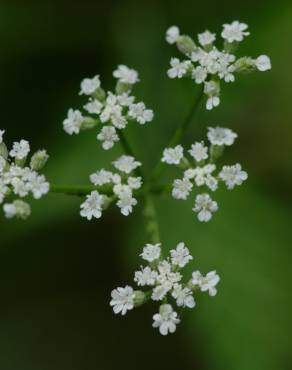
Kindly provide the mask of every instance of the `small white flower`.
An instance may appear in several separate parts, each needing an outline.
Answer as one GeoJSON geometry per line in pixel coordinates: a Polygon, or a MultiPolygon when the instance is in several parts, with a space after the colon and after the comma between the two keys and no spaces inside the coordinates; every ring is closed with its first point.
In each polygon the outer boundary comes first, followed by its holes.
{"type": "Polygon", "coordinates": [[[217,202],[213,201],[209,195],[210,194],[198,194],[195,200],[195,205],[193,209],[192,210],[197,213],[198,213],[198,217],[199,221],[204,222],[208,222],[212,217],[212,213],[216,212],[218,210],[218,206],[217,202]]]}
{"type": "Polygon", "coordinates": [[[102,169],[90,175],[90,181],[96,186],[100,186],[111,183],[112,181],[113,173],[109,171],[102,169]]]}
{"type": "Polygon", "coordinates": [[[215,296],[217,293],[216,285],[219,283],[220,279],[219,275],[215,272],[217,271],[212,271],[208,273],[207,274],[206,276],[201,278],[199,283],[200,289],[203,292],[208,291],[210,296],[215,296]]]}
{"type": "Polygon", "coordinates": [[[84,105],[84,108],[87,112],[91,114],[95,114],[99,115],[100,114],[103,107],[103,105],[99,100],[95,99],[90,99],[88,103],[84,105]]]}
{"type": "Polygon", "coordinates": [[[206,79],[208,74],[206,69],[205,68],[201,66],[197,66],[197,67],[193,69],[192,73],[192,77],[195,81],[198,85],[199,84],[203,83],[206,79]]]}
{"type": "Polygon", "coordinates": [[[178,272],[173,272],[172,270],[172,266],[168,260],[164,260],[159,263],[158,268],[159,274],[157,280],[159,283],[163,285],[169,289],[176,283],[177,283],[182,279],[182,275],[178,272]]]}
{"type": "Polygon", "coordinates": [[[110,126],[104,126],[101,130],[99,134],[97,135],[97,139],[101,141],[103,149],[107,150],[111,149],[114,145],[115,142],[119,141],[119,138],[114,127],[110,126]]]}
{"type": "Polygon", "coordinates": [[[137,200],[133,197],[131,192],[127,191],[120,191],[118,195],[119,199],[117,203],[117,206],[121,209],[121,213],[125,216],[127,216],[131,213],[132,213],[133,206],[137,205],[137,200]]]}
{"type": "Polygon", "coordinates": [[[126,106],[125,107],[129,106],[134,103],[135,97],[133,96],[129,96],[128,93],[124,92],[126,93],[122,93],[122,94],[117,96],[118,103],[122,106],[126,106]]]}
{"type": "Polygon", "coordinates": [[[19,195],[17,196],[23,197],[27,196],[30,189],[27,183],[21,179],[17,177],[13,177],[11,181],[11,186],[12,184],[14,194],[19,195]]]}
{"type": "Polygon", "coordinates": [[[191,281],[193,286],[196,287],[200,287],[201,285],[201,281],[202,283],[203,276],[200,271],[194,271],[192,274],[192,281],[191,281]]]}
{"type": "Polygon", "coordinates": [[[110,92],[108,92],[106,103],[103,110],[100,115],[100,119],[102,123],[108,122],[108,121],[112,119],[112,117],[118,117],[122,115],[122,108],[118,103],[117,96],[113,94],[110,92]]]}
{"type": "Polygon", "coordinates": [[[182,62],[177,58],[171,58],[170,64],[172,68],[170,68],[167,72],[169,78],[181,78],[186,74],[188,70],[191,65],[191,62],[189,61],[182,61],[182,62]]]}
{"type": "Polygon", "coordinates": [[[190,168],[191,169],[186,169],[188,170],[184,171],[184,178],[189,180],[194,178],[196,175],[197,174],[196,169],[190,168]]]}
{"type": "Polygon", "coordinates": [[[78,134],[80,131],[81,125],[84,118],[83,117],[80,111],[78,110],[69,109],[67,117],[63,122],[63,127],[64,131],[70,135],[74,134],[78,134]]]}
{"type": "Polygon", "coordinates": [[[94,217],[98,219],[102,216],[102,207],[104,203],[105,199],[104,195],[99,194],[96,190],[87,195],[86,198],[85,202],[81,204],[80,209],[81,207],[80,215],[83,217],[87,218],[87,220],[91,220],[93,216],[94,217]]]}
{"type": "Polygon", "coordinates": [[[147,245],[143,248],[143,252],[140,255],[143,259],[149,262],[152,262],[159,259],[160,258],[161,250],[160,245],[162,245],[158,243],[158,244],[151,245],[153,244],[145,244],[147,245]]]}
{"type": "Polygon", "coordinates": [[[192,189],[193,185],[188,179],[185,178],[181,180],[179,179],[174,180],[172,194],[173,198],[178,199],[186,200],[190,193],[192,189]]]}
{"type": "Polygon", "coordinates": [[[96,90],[100,88],[100,80],[98,75],[97,75],[92,78],[86,78],[82,80],[81,85],[81,89],[79,93],[79,95],[89,95],[93,94],[96,90]]]}
{"type": "Polygon", "coordinates": [[[176,301],[177,306],[182,307],[194,308],[195,306],[195,302],[192,292],[189,288],[183,288],[182,285],[176,283],[173,289],[172,296],[176,301]]]}
{"type": "Polygon", "coordinates": [[[151,269],[149,266],[145,267],[146,268],[141,267],[141,271],[140,271],[135,272],[135,275],[134,280],[137,284],[138,286],[153,285],[154,285],[157,277],[157,272],[152,270],[151,269]]]}
{"type": "Polygon", "coordinates": [[[235,140],[238,136],[236,133],[231,130],[227,128],[215,127],[216,128],[210,127],[209,126],[207,136],[209,140],[212,145],[222,146],[224,145],[229,146],[233,145],[233,144],[235,140]]]}
{"type": "Polygon", "coordinates": [[[219,106],[220,102],[220,98],[215,96],[213,97],[209,97],[206,102],[206,108],[207,110],[211,110],[215,107],[219,106]]]}
{"type": "Polygon", "coordinates": [[[120,171],[125,173],[128,174],[129,174],[138,167],[142,165],[141,162],[135,161],[135,158],[131,156],[125,155],[121,155],[117,160],[113,162],[114,167],[120,171]]]}
{"type": "Polygon", "coordinates": [[[120,183],[119,181],[118,183],[114,185],[113,190],[114,194],[116,194],[119,198],[120,194],[125,193],[129,193],[129,195],[132,195],[132,190],[129,185],[120,183]]]}
{"type": "Polygon", "coordinates": [[[143,124],[150,122],[153,120],[154,114],[152,110],[148,109],[146,109],[145,104],[142,102],[140,102],[136,104],[131,104],[129,108],[129,116],[136,120],[138,123],[143,124]]]}
{"type": "Polygon", "coordinates": [[[162,284],[155,287],[152,292],[151,299],[154,301],[160,301],[164,299],[167,294],[171,289],[172,288],[172,284],[170,282],[166,281],[165,280],[162,284]]]}
{"type": "Polygon", "coordinates": [[[169,333],[174,333],[176,329],[176,325],[180,323],[177,313],[173,310],[172,306],[168,304],[165,304],[160,306],[159,313],[155,314],[153,317],[154,322],[153,323],[153,327],[155,328],[159,328],[159,332],[163,335],[167,335],[169,333]]]}
{"type": "Polygon", "coordinates": [[[260,71],[266,71],[271,69],[272,68],[270,58],[266,55],[260,55],[255,61],[256,68],[260,71]]]}
{"type": "Polygon", "coordinates": [[[125,288],[120,287],[112,291],[111,296],[112,300],[111,300],[110,304],[113,308],[114,313],[117,314],[121,313],[121,315],[125,315],[128,311],[133,309],[134,307],[134,303],[135,293],[132,287],[128,286],[124,287],[125,288]]]}
{"type": "Polygon", "coordinates": [[[168,28],[166,32],[166,39],[167,43],[172,44],[174,44],[178,39],[180,35],[180,31],[178,27],[176,26],[172,26],[168,28]]]}
{"type": "Polygon", "coordinates": [[[46,180],[45,176],[41,175],[37,176],[33,176],[29,183],[29,187],[35,199],[40,199],[41,197],[49,192],[50,186],[48,182],[46,180]]]}
{"type": "Polygon", "coordinates": [[[234,21],[230,24],[223,24],[223,30],[221,34],[222,37],[230,43],[234,42],[235,41],[239,42],[243,41],[244,37],[249,35],[250,33],[247,31],[248,25],[244,23],[240,23],[239,21],[234,21]]]}
{"type": "Polygon", "coordinates": [[[208,158],[208,149],[205,145],[204,147],[204,142],[197,142],[193,144],[192,144],[191,148],[189,151],[190,155],[198,162],[199,162],[208,158]]]}
{"type": "Polygon", "coordinates": [[[182,268],[188,264],[188,262],[192,260],[193,258],[190,254],[188,249],[183,242],[180,242],[177,246],[175,250],[171,250],[170,252],[171,256],[171,261],[173,265],[176,265],[182,268]]]}
{"type": "Polygon", "coordinates": [[[3,141],[3,136],[5,132],[5,130],[0,130],[0,143],[4,142],[3,141]]]}
{"type": "Polygon", "coordinates": [[[9,219],[14,217],[22,219],[25,219],[29,217],[31,213],[31,209],[29,204],[21,200],[16,200],[12,203],[8,203],[4,204],[3,208],[5,215],[5,217],[9,219]]]}
{"type": "Polygon", "coordinates": [[[199,42],[202,46],[211,45],[216,39],[216,34],[211,32],[207,30],[205,32],[198,34],[198,38],[199,42]]]}
{"type": "Polygon", "coordinates": [[[21,140],[20,142],[14,142],[13,145],[12,149],[9,154],[10,154],[11,157],[14,157],[19,160],[25,159],[29,153],[30,149],[30,147],[29,142],[25,140],[21,140]]]}
{"type": "Polygon", "coordinates": [[[133,189],[137,189],[141,188],[142,184],[142,178],[140,177],[129,177],[127,181],[130,188],[133,189]]]}
{"type": "Polygon", "coordinates": [[[118,65],[118,68],[113,72],[113,76],[119,80],[119,82],[126,84],[130,84],[131,85],[137,83],[139,80],[138,73],[136,70],[128,68],[127,66],[123,65],[118,65]]]}
{"type": "Polygon", "coordinates": [[[224,181],[226,185],[229,190],[233,189],[236,185],[240,185],[244,182],[243,181],[247,180],[248,176],[247,172],[243,171],[241,165],[239,164],[234,164],[236,165],[228,166],[224,166],[219,174],[219,177],[224,181]]]}
{"type": "Polygon", "coordinates": [[[183,147],[180,145],[175,146],[177,147],[172,148],[168,148],[164,149],[163,153],[162,162],[164,162],[168,164],[172,164],[179,165],[183,157],[183,147]]]}

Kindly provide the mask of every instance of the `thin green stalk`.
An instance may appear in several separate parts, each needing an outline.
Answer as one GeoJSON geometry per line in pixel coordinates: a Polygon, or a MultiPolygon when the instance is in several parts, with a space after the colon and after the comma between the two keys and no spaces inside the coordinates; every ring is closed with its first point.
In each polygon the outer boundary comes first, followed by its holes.
{"type": "Polygon", "coordinates": [[[145,201],[143,213],[145,218],[146,226],[146,230],[150,237],[151,243],[156,244],[156,243],[160,243],[160,235],[157,216],[155,206],[152,198],[149,194],[145,196],[144,201],[145,201]]]}
{"type": "MultiPolygon", "coordinates": [[[[133,158],[137,159],[135,154],[124,133],[123,130],[120,130],[119,133],[120,142],[123,148],[125,153],[130,156],[135,157],[133,158]]],[[[140,168],[136,168],[134,172],[137,174],[135,175],[142,177],[142,179],[144,178],[143,174],[140,168]]]]}

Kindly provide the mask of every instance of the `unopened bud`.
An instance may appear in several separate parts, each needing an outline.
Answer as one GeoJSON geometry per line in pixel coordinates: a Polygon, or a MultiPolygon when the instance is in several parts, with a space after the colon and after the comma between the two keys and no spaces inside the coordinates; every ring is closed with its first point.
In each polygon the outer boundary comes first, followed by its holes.
{"type": "Polygon", "coordinates": [[[46,151],[47,150],[39,150],[31,157],[30,166],[32,170],[38,171],[42,169],[46,164],[49,157],[49,156],[46,151]]]}
{"type": "Polygon", "coordinates": [[[177,46],[180,52],[181,52],[184,54],[185,54],[189,55],[197,49],[196,45],[192,39],[188,36],[184,35],[180,36],[179,36],[177,40],[177,46]]]}

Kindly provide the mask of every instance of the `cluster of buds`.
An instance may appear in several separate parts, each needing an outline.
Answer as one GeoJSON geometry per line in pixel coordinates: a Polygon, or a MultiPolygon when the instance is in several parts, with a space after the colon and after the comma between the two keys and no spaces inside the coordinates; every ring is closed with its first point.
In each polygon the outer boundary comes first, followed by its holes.
{"type": "Polygon", "coordinates": [[[83,107],[88,115],[83,115],[80,110],[69,109],[67,118],[63,122],[63,128],[69,135],[78,134],[80,130],[89,129],[97,127],[98,129],[97,139],[102,142],[102,147],[106,150],[110,149],[114,146],[115,142],[119,141],[119,130],[124,130],[130,121],[135,121],[142,125],[153,120],[154,115],[152,110],[146,108],[144,102],[135,102],[135,97],[131,95],[133,85],[139,81],[138,72],[123,65],[119,65],[117,69],[113,72],[113,76],[117,79],[115,93],[109,91],[106,93],[101,87],[100,79],[98,75],[92,78],[86,78],[81,83],[81,89],[79,94],[88,96],[89,100],[83,107]]]}
{"type": "Polygon", "coordinates": [[[225,165],[215,174],[217,168],[215,162],[222,154],[225,146],[231,146],[237,137],[237,134],[227,128],[214,127],[216,128],[209,127],[207,136],[210,143],[209,147],[205,146],[205,142],[195,142],[188,151],[188,157],[184,153],[183,147],[180,144],[173,148],[166,148],[163,153],[162,162],[180,167],[184,170],[183,179],[174,179],[172,193],[173,198],[182,200],[186,200],[191,193],[194,187],[206,189],[204,191],[196,195],[195,204],[192,210],[197,213],[198,220],[202,222],[207,222],[212,218],[212,214],[218,210],[218,206],[217,202],[213,200],[207,191],[215,192],[219,186],[219,182],[223,182],[229,190],[233,189],[236,185],[241,185],[248,177],[247,173],[243,171],[240,164],[230,165],[225,165]]]}
{"type": "Polygon", "coordinates": [[[102,211],[106,209],[112,203],[116,200],[116,205],[120,208],[121,212],[124,216],[128,216],[132,212],[133,208],[137,203],[137,200],[133,197],[133,193],[142,187],[142,178],[140,177],[131,176],[131,173],[141,166],[141,163],[137,161],[132,157],[127,155],[123,155],[113,162],[113,166],[120,172],[116,173],[102,169],[90,175],[90,182],[97,187],[97,190],[92,191],[86,198],[85,202],[81,204],[81,208],[80,215],[90,220],[93,218],[100,218],[102,215],[102,211]]]}
{"type": "Polygon", "coordinates": [[[216,34],[206,30],[205,32],[198,34],[198,46],[192,38],[186,35],[181,35],[178,26],[171,26],[166,33],[166,41],[170,44],[176,44],[179,51],[183,53],[187,59],[181,60],[177,58],[171,58],[171,67],[168,71],[169,78],[177,78],[188,77],[194,80],[195,84],[204,84],[204,93],[207,97],[206,107],[209,111],[220,104],[220,100],[221,80],[227,83],[235,81],[235,74],[256,71],[265,71],[271,69],[271,65],[270,58],[264,54],[255,59],[250,57],[243,57],[237,58],[234,54],[238,45],[244,38],[250,34],[247,30],[248,26],[246,24],[235,21],[230,24],[224,24],[221,36],[223,40],[223,47],[220,51],[214,44],[216,40],[216,34]]]}
{"type": "Polygon", "coordinates": [[[114,313],[124,315],[130,310],[143,304],[150,300],[160,303],[159,312],[153,315],[153,327],[159,329],[160,334],[165,335],[169,333],[174,333],[176,329],[176,325],[180,323],[180,319],[178,313],[174,311],[173,307],[174,303],[180,310],[184,308],[194,308],[196,304],[194,296],[194,291],[208,292],[210,296],[215,296],[217,292],[216,287],[220,279],[215,270],[211,271],[205,276],[198,271],[193,272],[190,280],[183,282],[182,270],[193,258],[184,243],[180,242],[176,247],[176,249],[170,250],[170,257],[163,260],[160,244],[146,244],[141,255],[142,259],[149,264],[146,266],[141,266],[140,270],[136,271],[134,276],[134,280],[138,287],[143,287],[147,291],[135,290],[130,286],[120,287],[112,291],[110,304],[113,308],[114,313]]]}
{"type": "Polygon", "coordinates": [[[44,166],[48,160],[48,156],[45,150],[40,150],[33,154],[28,165],[26,165],[30,149],[29,141],[23,140],[19,142],[14,142],[11,150],[9,152],[3,140],[4,130],[0,130],[0,204],[3,204],[3,210],[6,218],[11,218],[16,217],[22,219],[26,219],[31,213],[30,205],[19,198],[25,198],[31,193],[34,199],[40,199],[41,197],[49,192],[49,184],[46,179],[45,176],[38,173],[44,166]],[[11,202],[4,203],[4,201],[11,201],[11,202]],[[16,195],[17,199],[13,199],[16,195]]]}

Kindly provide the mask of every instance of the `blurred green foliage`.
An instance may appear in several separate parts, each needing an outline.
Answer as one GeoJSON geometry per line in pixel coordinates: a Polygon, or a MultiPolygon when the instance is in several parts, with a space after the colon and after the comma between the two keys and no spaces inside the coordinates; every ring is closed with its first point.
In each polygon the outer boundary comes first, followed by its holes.
{"type": "Polygon", "coordinates": [[[155,121],[149,126],[128,128],[127,135],[149,173],[176,126],[188,113],[197,92],[190,81],[171,81],[165,76],[169,60],[177,51],[164,42],[164,32],[169,25],[178,24],[183,31],[193,36],[207,28],[219,32],[222,23],[238,19],[249,24],[251,34],[240,47],[239,54],[256,56],[265,53],[272,57],[273,71],[240,77],[237,82],[224,88],[221,106],[212,112],[200,111],[185,139],[186,144],[204,137],[208,125],[228,126],[239,133],[239,139],[234,147],[226,152],[224,162],[240,161],[250,174],[248,184],[232,192],[221,191],[215,196],[222,208],[211,223],[202,225],[196,221],[189,202],[177,202],[167,197],[156,201],[161,230],[163,247],[167,250],[183,239],[192,250],[197,268],[206,271],[216,269],[222,278],[216,298],[198,296],[196,310],[186,313],[176,335],[162,339],[151,327],[151,317],[156,307],[151,305],[132,312],[125,318],[114,317],[108,305],[109,291],[117,285],[131,283],[133,270],[139,265],[138,253],[146,240],[140,208],[126,221],[115,211],[109,212],[101,222],[86,222],[78,216],[80,199],[53,194],[33,204],[33,215],[27,222],[1,220],[0,279],[1,304],[0,313],[0,367],[6,370],[68,370],[163,367],[169,369],[291,370],[291,318],[292,300],[289,293],[291,280],[291,193],[292,177],[291,152],[291,63],[292,5],[290,1],[252,1],[236,2],[229,0],[219,2],[126,0],[76,2],[37,0],[24,2],[12,1],[0,3],[0,23],[1,65],[0,84],[1,127],[6,129],[9,141],[25,138],[33,142],[34,149],[46,147],[51,156],[46,173],[53,183],[88,183],[88,173],[104,166],[120,152],[120,147],[109,153],[102,152],[92,131],[70,138],[62,132],[61,123],[69,106],[80,107],[83,101],[77,95],[80,79],[99,73],[106,88],[112,88],[111,70],[120,62],[140,70],[141,80],[134,93],[156,111],[155,121]]]}

